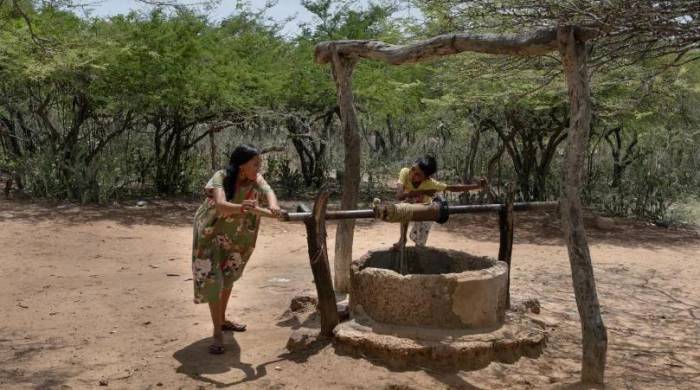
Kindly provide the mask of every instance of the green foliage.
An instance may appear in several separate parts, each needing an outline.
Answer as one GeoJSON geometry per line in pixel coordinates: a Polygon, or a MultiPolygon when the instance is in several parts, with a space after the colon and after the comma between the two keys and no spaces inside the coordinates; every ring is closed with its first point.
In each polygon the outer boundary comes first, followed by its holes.
{"type": "MultiPolygon", "coordinates": [[[[268,178],[288,196],[298,195],[306,184],[319,185],[343,165],[343,142],[336,105],[336,92],[329,66],[314,64],[313,49],[319,41],[342,39],[373,39],[399,44],[455,30],[514,32],[522,30],[511,14],[494,12],[496,8],[470,8],[460,1],[410,1],[422,10],[424,18],[418,21],[397,17],[397,2],[380,0],[361,7],[349,0],[309,0],[302,3],[316,17],[291,39],[280,35],[281,26],[267,20],[265,14],[239,2],[235,12],[219,23],[212,23],[203,12],[188,7],[161,8],[103,19],[78,17],[58,2],[0,1],[0,169],[17,172],[31,195],[102,202],[145,193],[198,193],[211,172],[211,157],[225,161],[229,150],[245,141],[264,146],[287,146],[288,151],[268,157],[268,178]],[[217,155],[210,156],[208,129],[229,125],[216,135],[217,155]]],[[[507,182],[518,183],[521,198],[556,198],[564,141],[549,151],[547,145],[566,121],[567,92],[557,55],[523,59],[466,53],[420,64],[392,66],[376,61],[360,61],[354,72],[353,88],[362,137],[362,187],[367,199],[384,192],[400,168],[427,152],[439,157],[438,179],[458,183],[488,175],[496,190],[507,182]]],[[[584,193],[587,204],[613,214],[639,216],[658,221],[674,219],[700,190],[700,109],[700,63],[682,61],[699,54],[691,49],[680,61],[678,55],[650,55],[635,61],[621,61],[600,45],[594,47],[595,66],[591,78],[594,109],[584,193]]],[[[549,24],[560,6],[550,0],[541,5],[549,24]]],[[[525,3],[480,1],[468,4],[503,7],[525,3]]]]}

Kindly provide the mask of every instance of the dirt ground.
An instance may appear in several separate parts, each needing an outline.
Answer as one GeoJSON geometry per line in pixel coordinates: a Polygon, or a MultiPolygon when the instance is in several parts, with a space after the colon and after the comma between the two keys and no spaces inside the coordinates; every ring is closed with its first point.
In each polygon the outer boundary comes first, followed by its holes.
{"type": "MultiPolygon", "coordinates": [[[[555,216],[517,213],[512,275],[512,296],[538,298],[542,306],[542,318],[550,325],[547,349],[539,359],[524,358],[512,365],[495,363],[479,371],[442,372],[418,369],[393,371],[379,362],[339,355],[330,344],[305,354],[288,354],[284,347],[292,328],[281,319],[293,295],[314,291],[302,225],[265,220],[255,252],[242,279],[236,285],[228,315],[248,324],[248,331],[226,339],[227,352],[220,357],[207,354],[210,321],[207,306],[192,304],[191,254],[191,219],[197,203],[160,201],[143,207],[117,206],[107,208],[54,205],[2,200],[0,204],[0,276],[2,283],[0,333],[0,388],[80,389],[100,387],[100,380],[111,388],[210,388],[225,387],[275,389],[379,389],[576,388],[580,367],[580,332],[567,255],[555,216]]],[[[700,236],[695,229],[666,229],[631,220],[597,220],[589,218],[587,222],[599,296],[609,337],[606,377],[609,388],[700,388],[700,236]]],[[[472,255],[497,255],[498,231],[495,216],[480,215],[456,218],[432,231],[428,245],[469,251],[472,255]]],[[[398,234],[398,225],[365,221],[356,228],[355,255],[393,243],[398,234]]],[[[329,226],[329,245],[332,249],[334,226],[329,226]]]]}

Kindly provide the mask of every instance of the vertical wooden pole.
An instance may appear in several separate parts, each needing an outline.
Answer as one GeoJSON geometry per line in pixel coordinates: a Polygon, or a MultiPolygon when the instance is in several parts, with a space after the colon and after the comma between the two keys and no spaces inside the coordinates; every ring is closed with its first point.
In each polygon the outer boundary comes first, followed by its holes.
{"type": "Polygon", "coordinates": [[[581,319],[583,352],[581,382],[603,384],[607,345],[607,332],[602,319],[597,294],[593,268],[583,222],[580,193],[587,140],[590,131],[591,111],[590,92],[588,76],[586,43],[576,39],[573,26],[559,26],[558,31],[559,47],[568,89],[570,105],[570,126],[566,150],[560,201],[561,221],[567,246],[572,273],[573,285],[578,311],[581,319]]]}
{"type": "Polygon", "coordinates": [[[499,219],[500,241],[498,259],[507,263],[508,267],[508,274],[506,296],[506,307],[510,308],[510,289],[511,269],[512,249],[513,245],[514,225],[513,207],[514,201],[514,190],[512,184],[507,186],[507,191],[505,203],[499,211],[499,219]]]}
{"type": "Polygon", "coordinates": [[[308,251],[310,259],[310,263],[318,296],[318,307],[321,318],[321,335],[327,337],[331,337],[334,327],[339,323],[339,319],[328,259],[326,240],[326,225],[325,216],[329,193],[323,192],[317,196],[312,213],[312,217],[305,220],[307,235],[308,251]]]}
{"type": "MultiPolygon", "coordinates": [[[[342,183],[342,189],[341,208],[347,210],[356,209],[359,197],[360,175],[360,140],[357,120],[354,105],[352,89],[352,74],[357,61],[357,57],[343,56],[334,51],[331,62],[333,75],[337,90],[337,97],[342,125],[344,144],[344,171],[342,183]]],[[[349,292],[350,268],[355,222],[354,218],[342,221],[337,224],[334,264],[336,290],[342,293],[349,292]]]]}

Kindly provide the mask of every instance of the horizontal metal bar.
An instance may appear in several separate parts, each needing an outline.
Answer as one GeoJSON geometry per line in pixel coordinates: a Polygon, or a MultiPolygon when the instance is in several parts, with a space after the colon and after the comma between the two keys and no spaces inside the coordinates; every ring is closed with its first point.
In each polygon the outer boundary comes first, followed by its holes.
{"type": "MultiPolygon", "coordinates": [[[[502,204],[485,204],[481,205],[462,205],[448,206],[449,215],[456,214],[464,214],[490,212],[498,212],[505,206],[502,204]]],[[[374,209],[360,209],[358,210],[349,210],[327,211],[326,216],[326,220],[357,219],[362,218],[375,218],[374,209]]],[[[559,206],[557,201],[552,201],[548,202],[517,202],[513,204],[514,211],[518,211],[555,209],[559,206]]],[[[286,213],[282,219],[286,221],[302,221],[312,216],[311,212],[296,212],[294,213],[286,213]]]]}
{"type": "Polygon", "coordinates": [[[343,219],[364,218],[374,218],[375,214],[373,209],[360,209],[358,210],[350,210],[328,211],[326,214],[326,219],[337,220],[343,219]]]}

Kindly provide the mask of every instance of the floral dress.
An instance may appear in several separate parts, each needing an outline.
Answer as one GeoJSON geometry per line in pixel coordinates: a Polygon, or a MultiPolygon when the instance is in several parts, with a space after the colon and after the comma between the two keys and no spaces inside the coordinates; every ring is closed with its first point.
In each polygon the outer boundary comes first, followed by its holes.
{"type": "MultiPolygon", "coordinates": [[[[224,170],[217,171],[205,187],[207,198],[198,209],[194,219],[192,265],[194,288],[194,303],[219,302],[221,290],[232,288],[234,282],[240,278],[247,263],[254,249],[257,237],[259,225],[259,217],[251,213],[232,215],[227,217],[221,216],[216,210],[213,194],[214,188],[223,188],[223,184],[226,174],[224,170]]],[[[272,191],[262,178],[256,182],[240,186],[230,202],[240,204],[245,200],[258,199],[262,194],[272,191]]]]}

